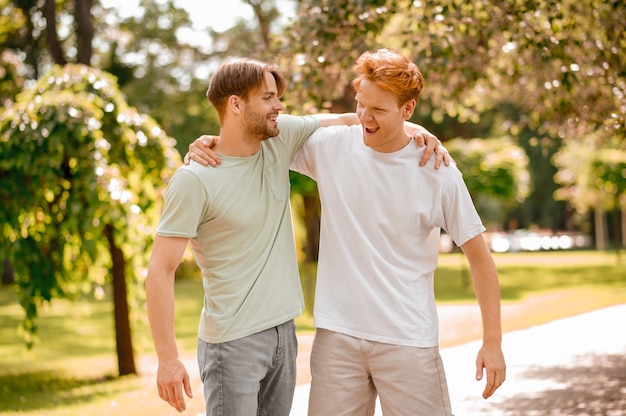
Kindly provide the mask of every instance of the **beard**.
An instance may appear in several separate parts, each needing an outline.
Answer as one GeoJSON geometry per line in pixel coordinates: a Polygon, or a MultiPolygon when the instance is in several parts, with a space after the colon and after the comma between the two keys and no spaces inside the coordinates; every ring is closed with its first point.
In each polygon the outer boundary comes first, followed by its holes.
{"type": "Polygon", "coordinates": [[[246,133],[250,138],[256,139],[262,141],[279,134],[279,128],[274,122],[269,120],[270,117],[279,115],[276,113],[269,113],[263,114],[255,112],[246,111],[245,115],[246,133]]]}

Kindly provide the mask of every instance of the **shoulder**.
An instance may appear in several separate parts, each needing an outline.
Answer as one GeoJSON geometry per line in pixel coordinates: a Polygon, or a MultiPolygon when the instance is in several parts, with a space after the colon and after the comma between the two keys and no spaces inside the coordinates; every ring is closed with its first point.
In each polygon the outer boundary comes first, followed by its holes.
{"type": "Polygon", "coordinates": [[[203,182],[205,178],[210,177],[217,174],[217,169],[221,166],[215,167],[206,167],[192,160],[189,165],[182,165],[176,170],[169,182],[168,187],[175,186],[181,188],[189,188],[194,187],[203,182]]]}
{"type": "Polygon", "coordinates": [[[280,114],[278,117],[278,124],[282,134],[284,129],[295,129],[308,128],[313,130],[319,126],[319,120],[318,120],[311,116],[296,116],[284,114],[280,114]]]}
{"type": "MultiPolygon", "coordinates": [[[[415,164],[416,168],[423,175],[445,186],[447,185],[451,185],[461,179],[462,181],[462,174],[455,164],[451,164],[448,166],[442,163],[438,169],[435,169],[435,161],[436,157],[434,153],[433,153],[424,166],[419,166],[419,162],[415,164]]],[[[414,155],[408,157],[419,161],[423,156],[425,151],[425,147],[420,147],[414,146],[415,148],[410,152],[414,155]]]]}
{"type": "Polygon", "coordinates": [[[308,142],[312,144],[316,142],[328,141],[332,141],[333,143],[343,141],[350,144],[362,143],[356,139],[362,138],[362,129],[361,125],[354,125],[350,126],[344,125],[333,125],[335,126],[318,127],[308,140],[308,142]]]}

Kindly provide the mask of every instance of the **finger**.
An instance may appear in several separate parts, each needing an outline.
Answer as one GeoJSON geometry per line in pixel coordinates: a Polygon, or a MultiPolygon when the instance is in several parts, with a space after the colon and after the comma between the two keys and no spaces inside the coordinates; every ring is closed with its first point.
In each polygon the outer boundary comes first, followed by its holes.
{"type": "Polygon", "coordinates": [[[442,151],[441,150],[441,146],[439,145],[437,145],[435,153],[436,155],[435,161],[435,165],[434,166],[436,171],[440,166],[441,164],[441,162],[444,156],[442,151]]]}
{"type": "Polygon", "coordinates": [[[185,391],[186,395],[190,398],[192,398],[193,397],[190,380],[188,374],[185,374],[184,378],[183,379],[183,384],[185,391]]]}
{"type": "Polygon", "coordinates": [[[451,161],[452,163],[452,158],[450,155],[450,153],[443,144],[440,144],[439,147],[441,149],[441,153],[443,153],[443,164],[447,166],[450,166],[451,161]]]}
{"type": "Polygon", "coordinates": [[[483,398],[486,399],[492,395],[495,390],[496,386],[495,381],[495,374],[492,372],[488,372],[487,375],[487,380],[484,391],[483,392],[483,398]]]}
{"type": "Polygon", "coordinates": [[[204,166],[208,166],[210,162],[201,158],[195,153],[192,152],[188,154],[191,159],[198,163],[199,163],[204,166]]]}
{"type": "Polygon", "coordinates": [[[482,396],[486,399],[492,396],[495,392],[504,382],[506,377],[505,370],[497,370],[487,374],[487,379],[488,381],[482,396]]]}
{"type": "Polygon", "coordinates": [[[173,402],[172,405],[180,412],[184,411],[186,407],[182,389],[180,385],[179,385],[174,388],[173,398],[173,402]]]}
{"type": "Polygon", "coordinates": [[[205,147],[212,147],[215,143],[215,137],[210,135],[202,135],[201,138],[202,145],[205,147]]]}
{"type": "Polygon", "coordinates": [[[210,162],[211,166],[215,166],[221,163],[221,160],[218,155],[211,151],[209,155],[213,158],[208,162],[210,162]]]}

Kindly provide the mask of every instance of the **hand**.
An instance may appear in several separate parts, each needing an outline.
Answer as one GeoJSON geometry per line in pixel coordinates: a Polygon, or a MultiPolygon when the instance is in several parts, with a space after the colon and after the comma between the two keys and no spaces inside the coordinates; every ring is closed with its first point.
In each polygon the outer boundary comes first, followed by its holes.
{"type": "Polygon", "coordinates": [[[159,363],[157,374],[157,385],[160,398],[167,402],[179,412],[185,411],[186,407],[185,401],[182,390],[182,387],[189,398],[193,398],[189,376],[182,362],[179,360],[170,361],[166,363],[159,363]]]}
{"type": "Polygon", "coordinates": [[[477,355],[476,364],[476,380],[482,380],[483,376],[483,370],[486,372],[487,378],[485,389],[483,392],[482,397],[485,399],[489,398],[502,384],[505,380],[506,376],[506,367],[504,357],[501,348],[498,346],[486,347],[484,343],[477,355]]]}
{"type": "Polygon", "coordinates": [[[189,150],[184,159],[184,164],[189,165],[190,161],[193,160],[205,166],[210,165],[214,167],[221,162],[220,158],[210,149],[219,141],[219,136],[207,135],[202,135],[189,145],[189,150]]]}
{"type": "Polygon", "coordinates": [[[442,160],[447,167],[454,162],[449,153],[440,140],[425,129],[423,130],[415,130],[411,135],[411,137],[419,147],[426,145],[426,149],[422,158],[420,161],[420,166],[424,166],[434,150],[436,158],[435,161],[435,169],[439,168],[442,160]]]}

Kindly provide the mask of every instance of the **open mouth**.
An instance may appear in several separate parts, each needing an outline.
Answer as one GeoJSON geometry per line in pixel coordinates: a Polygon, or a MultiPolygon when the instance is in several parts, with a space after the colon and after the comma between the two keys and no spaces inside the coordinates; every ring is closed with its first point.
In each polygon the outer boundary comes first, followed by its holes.
{"type": "Polygon", "coordinates": [[[368,127],[364,126],[366,133],[371,134],[376,133],[379,129],[379,127],[368,127]]]}

